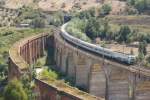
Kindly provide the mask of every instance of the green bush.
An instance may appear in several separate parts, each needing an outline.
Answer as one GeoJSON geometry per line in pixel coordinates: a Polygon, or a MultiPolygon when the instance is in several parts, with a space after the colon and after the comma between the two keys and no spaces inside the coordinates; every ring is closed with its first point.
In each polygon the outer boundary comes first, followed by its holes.
{"type": "Polygon", "coordinates": [[[50,69],[42,69],[44,70],[40,73],[40,77],[44,78],[53,79],[57,79],[58,78],[58,74],[50,69]]]}
{"type": "Polygon", "coordinates": [[[34,28],[44,28],[46,23],[45,24],[45,20],[42,18],[39,17],[32,20],[34,21],[31,22],[31,26],[32,24],[34,28]]]}
{"type": "Polygon", "coordinates": [[[17,79],[13,79],[15,80],[10,81],[6,87],[5,86],[4,96],[4,100],[28,100],[28,99],[27,95],[23,89],[22,85],[17,79]]]}
{"type": "Polygon", "coordinates": [[[146,10],[150,10],[150,1],[148,0],[127,0],[129,4],[134,6],[140,13],[145,11],[146,10]]]}
{"type": "Polygon", "coordinates": [[[70,22],[69,22],[67,27],[66,28],[67,32],[76,37],[82,40],[87,42],[91,42],[91,40],[87,37],[85,33],[86,21],[84,21],[79,19],[75,19],[73,20],[70,22]]]}
{"type": "Polygon", "coordinates": [[[104,4],[101,9],[100,12],[101,15],[108,15],[112,9],[112,7],[108,4],[104,4]]]}
{"type": "Polygon", "coordinates": [[[127,42],[129,38],[130,34],[132,34],[130,28],[127,26],[121,26],[121,27],[118,33],[117,41],[122,42],[127,42]]]}

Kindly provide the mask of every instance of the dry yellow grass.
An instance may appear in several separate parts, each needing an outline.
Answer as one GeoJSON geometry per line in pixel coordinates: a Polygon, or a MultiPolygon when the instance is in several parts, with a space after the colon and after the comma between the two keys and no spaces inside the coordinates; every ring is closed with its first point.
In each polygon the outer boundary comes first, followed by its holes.
{"type": "Polygon", "coordinates": [[[92,7],[99,6],[100,3],[95,2],[95,0],[56,0],[58,1],[54,0],[48,0],[44,1],[46,0],[41,0],[39,3],[39,7],[45,10],[63,10],[68,11],[72,9],[76,4],[80,6],[82,10],[92,7]]]}
{"type": "Polygon", "coordinates": [[[6,0],[6,4],[5,6],[9,8],[13,8],[14,9],[22,7],[24,5],[32,6],[32,7],[36,8],[38,7],[46,11],[52,11],[63,10],[67,11],[72,10],[77,7],[74,6],[78,6],[80,8],[77,10],[84,10],[88,9],[92,7],[99,7],[104,3],[110,4],[112,6],[112,10],[111,14],[117,14],[123,11],[126,7],[126,3],[124,2],[122,2],[118,0],[96,0],[98,1],[94,0],[39,0],[39,1],[35,3],[36,2],[32,2],[35,0],[6,0]]]}
{"type": "Polygon", "coordinates": [[[24,5],[28,5],[34,2],[32,1],[34,0],[6,0],[6,4],[5,7],[12,8],[14,9],[22,7],[24,5]]]}

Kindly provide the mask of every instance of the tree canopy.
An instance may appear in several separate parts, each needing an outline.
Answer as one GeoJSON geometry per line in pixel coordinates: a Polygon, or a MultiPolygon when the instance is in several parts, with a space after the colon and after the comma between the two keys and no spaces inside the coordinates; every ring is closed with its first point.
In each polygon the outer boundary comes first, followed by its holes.
{"type": "Polygon", "coordinates": [[[145,56],[147,53],[147,49],[146,51],[147,43],[146,41],[142,41],[144,42],[140,42],[139,45],[139,53],[143,53],[145,56]]]}
{"type": "Polygon", "coordinates": [[[7,86],[5,87],[4,94],[4,100],[27,100],[28,99],[27,95],[23,89],[21,82],[20,83],[17,79],[13,79],[13,80],[9,82],[7,86]]]}
{"type": "Polygon", "coordinates": [[[146,10],[150,10],[150,1],[148,0],[127,0],[129,4],[133,5],[140,13],[145,11],[146,10]]]}
{"type": "Polygon", "coordinates": [[[127,42],[128,38],[131,33],[131,31],[129,27],[127,26],[121,26],[120,31],[119,29],[117,40],[120,42],[127,42]]]}
{"type": "Polygon", "coordinates": [[[104,4],[101,9],[100,12],[101,15],[108,15],[112,9],[112,7],[108,4],[104,4]]]}

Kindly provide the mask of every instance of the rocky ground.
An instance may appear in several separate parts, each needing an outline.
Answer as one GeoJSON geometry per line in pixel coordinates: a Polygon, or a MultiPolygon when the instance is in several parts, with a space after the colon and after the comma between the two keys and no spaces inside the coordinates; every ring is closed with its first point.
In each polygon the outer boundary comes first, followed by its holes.
{"type": "Polygon", "coordinates": [[[18,16],[18,12],[14,10],[10,10],[2,9],[0,7],[0,23],[1,21],[0,26],[10,26],[14,25],[15,18],[18,16]]]}
{"type": "Polygon", "coordinates": [[[112,10],[111,14],[118,14],[124,11],[126,7],[126,3],[124,2],[123,2],[116,0],[6,0],[5,7],[12,8],[14,9],[22,7],[23,5],[27,5],[30,6],[28,5],[35,7],[36,4],[36,7],[40,8],[46,11],[52,11],[63,10],[68,11],[74,9],[80,10],[84,10],[92,7],[98,7],[102,5],[103,3],[107,3],[111,5],[112,5],[112,10]]]}

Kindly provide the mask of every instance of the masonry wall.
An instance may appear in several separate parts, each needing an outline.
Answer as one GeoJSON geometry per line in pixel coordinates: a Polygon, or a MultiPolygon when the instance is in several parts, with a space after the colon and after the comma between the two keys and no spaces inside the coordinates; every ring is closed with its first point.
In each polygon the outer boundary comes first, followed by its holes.
{"type": "MultiPolygon", "coordinates": [[[[45,47],[48,48],[53,48],[54,46],[54,61],[56,65],[57,65],[55,69],[63,73],[69,77],[71,77],[75,85],[96,96],[105,98],[108,100],[149,100],[150,96],[150,78],[149,73],[147,70],[137,69],[133,67],[135,66],[126,66],[113,62],[106,60],[104,65],[104,59],[95,55],[93,55],[69,44],[65,41],[59,36],[58,32],[56,32],[54,36],[55,37],[50,37],[49,38],[47,34],[43,34],[32,37],[15,44],[10,51],[9,66],[9,74],[8,76],[10,80],[14,77],[15,77],[19,78],[22,74],[31,72],[30,71],[29,69],[32,64],[36,62],[36,60],[44,55],[44,51],[45,47]]],[[[36,81],[37,87],[39,91],[40,97],[41,100],[77,100],[82,98],[83,99],[82,97],[87,100],[87,96],[95,99],[88,99],[91,100],[99,99],[86,94],[87,95],[81,95],[80,91],[78,91],[75,96],[69,92],[64,90],[59,87],[57,88],[42,81],[37,79],[36,81]]],[[[70,90],[73,91],[75,90],[70,90]]]]}
{"type": "MultiPolygon", "coordinates": [[[[28,73],[30,76],[30,68],[32,64],[36,62],[36,60],[44,55],[44,50],[49,51],[47,50],[54,47],[54,45],[53,36],[49,36],[48,34],[41,34],[36,36],[35,36],[28,38],[27,38],[16,43],[14,45],[10,50],[9,55],[10,53],[9,62],[9,72],[8,74],[9,80],[13,79],[13,77],[15,77],[19,79],[23,74],[28,73]]],[[[90,95],[78,90],[72,88],[66,85],[64,86],[62,85],[62,89],[60,89],[61,85],[59,82],[56,84],[60,84],[60,86],[59,87],[49,84],[44,81],[46,80],[35,79],[36,87],[36,91],[39,95],[39,99],[38,97],[37,100],[82,100],[86,98],[86,97],[91,99],[89,100],[102,100],[100,99],[90,95]],[[67,91],[63,89],[63,88],[67,87],[67,91]],[[70,91],[74,92],[72,93],[68,92],[70,91]]],[[[47,60],[52,60],[50,59],[49,59],[47,60]]],[[[47,79],[46,81],[48,81],[47,79]]]]}
{"type": "Polygon", "coordinates": [[[55,44],[55,59],[57,66],[58,71],[62,72],[68,76],[68,77],[72,77],[73,76],[72,80],[74,80],[74,84],[82,89],[87,92],[98,97],[102,97],[106,99],[107,100],[149,100],[150,98],[150,79],[149,81],[150,75],[150,71],[142,68],[140,68],[137,66],[127,65],[121,64],[112,60],[104,59],[98,55],[89,52],[71,44],[64,40],[59,34],[55,34],[54,38],[55,44]],[[75,75],[73,71],[73,70],[75,69],[75,75]]]}

